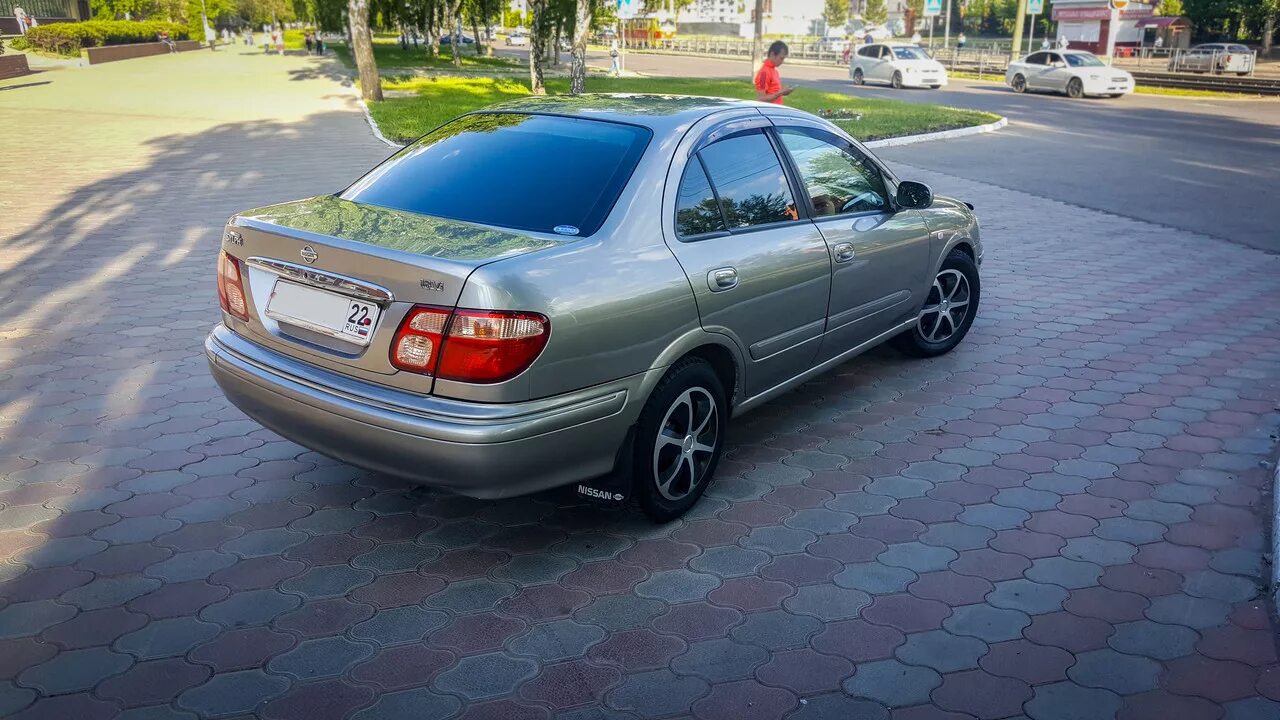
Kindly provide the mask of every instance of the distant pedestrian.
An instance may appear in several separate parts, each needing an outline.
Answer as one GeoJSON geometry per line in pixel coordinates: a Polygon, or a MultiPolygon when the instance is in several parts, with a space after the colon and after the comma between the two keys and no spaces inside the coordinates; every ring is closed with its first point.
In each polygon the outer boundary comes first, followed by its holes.
{"type": "Polygon", "coordinates": [[[316,50],[316,55],[324,55],[325,51],[325,47],[324,42],[321,36],[318,33],[314,35],[316,50]]]}
{"type": "Polygon", "coordinates": [[[279,54],[283,55],[285,50],[284,37],[284,32],[282,29],[278,29],[274,32],[275,38],[275,44],[279,54]]]}
{"type": "Polygon", "coordinates": [[[36,28],[39,24],[36,17],[33,15],[27,15],[27,30],[36,28]]]}
{"type": "Polygon", "coordinates": [[[314,37],[312,31],[306,31],[304,38],[304,42],[307,52],[309,55],[313,53],[314,45],[314,37]]]}
{"type": "Polygon", "coordinates": [[[157,33],[157,40],[166,46],[169,53],[176,53],[177,51],[176,43],[171,38],[167,30],[162,30],[157,33]]]}
{"type": "Polygon", "coordinates": [[[254,46],[254,34],[251,27],[246,27],[243,31],[243,44],[250,47],[254,46]]]}
{"type": "Polygon", "coordinates": [[[1164,44],[1164,40],[1163,36],[1158,35],[1155,39],[1154,44],[1154,48],[1158,51],[1162,49],[1164,44]]]}
{"type": "Polygon", "coordinates": [[[964,49],[966,45],[967,41],[965,34],[962,32],[960,32],[957,38],[958,49],[964,49]]]}
{"type": "Polygon", "coordinates": [[[1069,40],[1064,34],[1059,37],[1058,42],[1058,48],[1064,50],[1069,49],[1069,40]]]}
{"type": "Polygon", "coordinates": [[[609,55],[611,59],[611,68],[610,72],[616,77],[620,76],[621,72],[620,57],[620,53],[618,43],[616,39],[611,40],[609,55]]]}
{"type": "Polygon", "coordinates": [[[231,45],[231,31],[227,28],[223,28],[222,33],[222,38],[223,44],[227,45],[231,45]]]}
{"type": "Polygon", "coordinates": [[[1050,41],[1047,37],[1041,40],[1040,49],[1044,51],[1050,50],[1052,46],[1050,41]]]}
{"type": "Polygon", "coordinates": [[[868,45],[874,43],[875,41],[873,34],[869,31],[865,33],[863,39],[863,43],[868,45]]]}
{"type": "Polygon", "coordinates": [[[911,37],[910,42],[914,45],[919,45],[922,41],[922,37],[918,31],[915,31],[911,37]]]}
{"type": "Polygon", "coordinates": [[[846,65],[850,65],[852,50],[852,42],[847,42],[842,52],[842,63],[846,65]]]}
{"type": "Polygon", "coordinates": [[[214,30],[206,23],[204,26],[204,37],[211,50],[216,50],[216,44],[217,36],[214,30]]]}
{"type": "Polygon", "coordinates": [[[793,92],[794,88],[787,88],[782,85],[778,67],[784,63],[789,53],[789,48],[785,42],[779,40],[774,42],[769,46],[767,54],[755,76],[754,81],[756,92],[756,99],[761,102],[783,104],[783,98],[793,92]]]}
{"type": "Polygon", "coordinates": [[[25,34],[27,30],[27,23],[28,17],[24,9],[20,7],[14,7],[13,12],[19,28],[19,34],[25,34]]]}

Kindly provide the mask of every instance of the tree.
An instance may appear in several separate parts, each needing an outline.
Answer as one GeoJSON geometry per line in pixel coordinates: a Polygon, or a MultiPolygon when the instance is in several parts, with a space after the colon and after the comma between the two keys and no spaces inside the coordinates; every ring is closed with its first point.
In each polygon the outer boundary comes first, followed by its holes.
{"type": "Polygon", "coordinates": [[[1185,11],[1182,0],[1163,0],[1156,8],[1156,14],[1161,16],[1172,17],[1176,17],[1184,15],[1185,11]]]}
{"type": "Polygon", "coordinates": [[[591,27],[591,22],[593,13],[592,0],[576,0],[576,14],[574,26],[570,93],[576,95],[585,92],[586,62],[586,53],[588,37],[591,27]]]}
{"type": "Polygon", "coordinates": [[[530,14],[530,24],[531,28],[529,53],[530,87],[532,93],[536,95],[542,95],[546,94],[542,64],[547,38],[547,0],[528,0],[528,7],[530,14]]]}
{"type": "Polygon", "coordinates": [[[369,0],[349,0],[348,9],[353,55],[356,62],[362,97],[365,101],[381,101],[383,97],[379,74],[372,49],[372,40],[369,24],[369,0]]]}
{"type": "Polygon", "coordinates": [[[863,18],[869,23],[877,25],[883,25],[887,20],[887,10],[885,0],[866,0],[863,12],[863,18]]]}
{"type": "Polygon", "coordinates": [[[826,0],[823,13],[823,17],[826,23],[828,35],[833,27],[842,29],[847,22],[849,5],[847,0],[826,0]]]}

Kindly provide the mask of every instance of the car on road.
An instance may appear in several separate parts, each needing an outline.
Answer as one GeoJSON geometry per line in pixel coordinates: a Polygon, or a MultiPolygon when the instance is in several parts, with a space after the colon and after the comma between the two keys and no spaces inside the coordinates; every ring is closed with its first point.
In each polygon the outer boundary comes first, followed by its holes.
{"type": "Polygon", "coordinates": [[[236,407],[286,438],[352,464],[475,497],[499,499],[572,484],[580,497],[635,503],[656,521],[671,520],[691,508],[713,478],[731,419],[888,340],[913,356],[934,357],[957,347],[977,315],[983,249],[973,207],[898,177],[859,143],[827,121],[790,108],[739,100],[670,96],[586,95],[522,99],[463,115],[398,152],[341,192],[241,212],[225,226],[216,276],[222,319],[205,341],[212,374],[236,407]]]}
{"type": "Polygon", "coordinates": [[[1077,50],[1051,50],[1031,53],[1019,61],[1009,63],[1006,75],[1006,82],[1015,92],[1044,91],[1063,93],[1073,98],[1088,96],[1118,97],[1134,91],[1134,77],[1127,71],[1107,65],[1094,54],[1077,50]]]}
{"type": "Polygon", "coordinates": [[[1177,51],[1170,58],[1167,70],[1208,73],[1234,73],[1246,77],[1254,68],[1255,54],[1245,45],[1230,43],[1209,43],[1194,46],[1187,50],[1177,51]]]}
{"type": "Polygon", "coordinates": [[[516,31],[506,35],[505,44],[508,46],[530,46],[530,38],[527,32],[520,31],[516,31]]]}
{"type": "Polygon", "coordinates": [[[946,85],[948,81],[947,72],[943,65],[932,58],[924,48],[908,43],[874,43],[861,46],[850,55],[849,74],[852,81],[859,86],[868,82],[885,83],[895,88],[910,87],[927,87],[936,89],[946,85]]]}
{"type": "MultiPolygon", "coordinates": [[[[453,40],[453,34],[442,34],[440,38],[440,43],[444,45],[450,45],[453,40]]],[[[461,44],[466,45],[474,44],[475,42],[474,38],[464,34],[461,37],[461,44]]]]}

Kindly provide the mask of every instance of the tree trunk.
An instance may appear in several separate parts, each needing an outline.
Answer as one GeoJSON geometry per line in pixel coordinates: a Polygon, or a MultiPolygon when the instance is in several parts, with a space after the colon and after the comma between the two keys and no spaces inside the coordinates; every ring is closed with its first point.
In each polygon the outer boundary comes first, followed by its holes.
{"type": "Polygon", "coordinates": [[[1273,45],[1273,39],[1275,32],[1275,25],[1277,12],[1274,10],[1268,10],[1264,23],[1261,55],[1265,56],[1269,58],[1271,54],[1273,45]]]}
{"type": "Polygon", "coordinates": [[[349,0],[348,10],[353,53],[357,66],[362,98],[367,101],[381,101],[383,97],[379,74],[373,54],[371,36],[369,26],[369,7],[368,0],[349,0]]]}
{"type": "Polygon", "coordinates": [[[452,16],[453,24],[453,32],[451,45],[452,55],[452,61],[455,68],[460,68],[462,60],[462,23],[461,14],[456,13],[452,16]]]}
{"type": "Polygon", "coordinates": [[[576,95],[585,92],[586,62],[587,43],[592,17],[592,5],[591,0],[577,0],[574,31],[571,73],[571,84],[570,93],[576,95]]]}
{"type": "Polygon", "coordinates": [[[470,14],[470,18],[474,36],[476,43],[476,53],[479,58],[487,55],[487,45],[483,42],[479,27],[477,18],[475,14],[470,14]]]}
{"type": "Polygon", "coordinates": [[[546,31],[545,18],[546,0],[528,0],[528,5],[531,16],[530,21],[531,30],[530,34],[529,63],[531,92],[535,95],[546,95],[542,63],[546,31]]]}

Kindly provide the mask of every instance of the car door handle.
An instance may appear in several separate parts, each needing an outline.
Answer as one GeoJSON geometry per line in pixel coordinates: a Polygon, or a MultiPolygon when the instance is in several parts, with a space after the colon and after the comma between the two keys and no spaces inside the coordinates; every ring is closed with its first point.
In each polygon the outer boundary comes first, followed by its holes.
{"type": "Polygon", "coordinates": [[[854,259],[855,255],[854,244],[845,242],[837,244],[833,248],[834,258],[836,263],[845,263],[854,259]]]}
{"type": "Polygon", "coordinates": [[[707,279],[709,288],[713,292],[721,292],[734,288],[738,283],[738,274],[735,268],[728,267],[711,270],[708,274],[707,279]]]}

